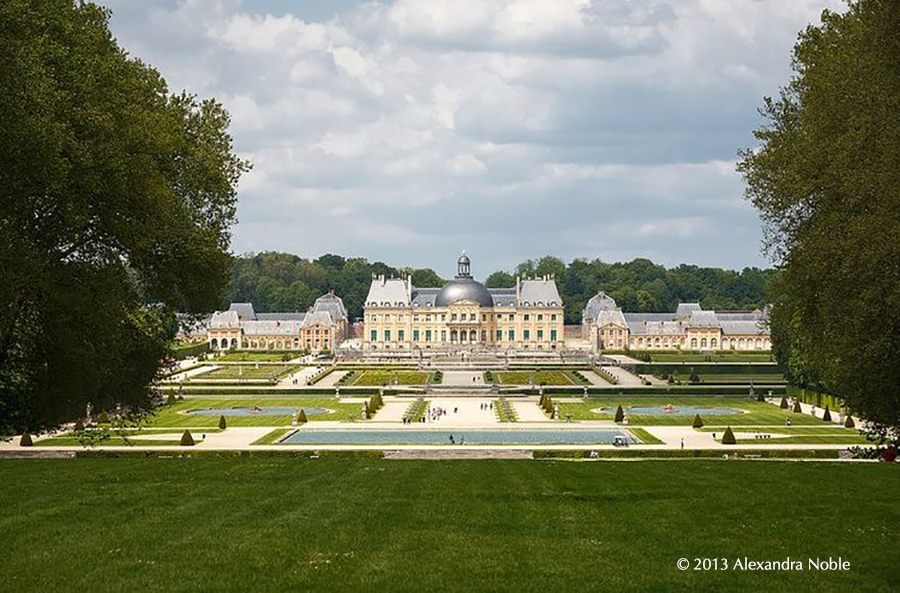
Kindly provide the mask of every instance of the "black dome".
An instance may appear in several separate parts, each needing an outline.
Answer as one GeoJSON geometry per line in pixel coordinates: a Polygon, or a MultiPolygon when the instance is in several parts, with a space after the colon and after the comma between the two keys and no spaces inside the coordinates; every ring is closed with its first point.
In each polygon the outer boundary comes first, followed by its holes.
{"type": "Polygon", "coordinates": [[[437,307],[445,307],[462,300],[473,302],[483,307],[493,307],[494,303],[492,297],[486,288],[480,283],[469,277],[457,277],[442,288],[436,297],[434,304],[437,307]]]}

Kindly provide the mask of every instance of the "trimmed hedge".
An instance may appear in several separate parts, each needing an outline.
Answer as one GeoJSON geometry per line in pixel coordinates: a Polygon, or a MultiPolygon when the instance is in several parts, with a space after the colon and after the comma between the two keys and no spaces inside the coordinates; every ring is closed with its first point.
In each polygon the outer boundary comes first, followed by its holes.
{"type": "Polygon", "coordinates": [[[180,442],[181,446],[194,446],[195,442],[189,430],[185,430],[181,438],[180,442]]]}
{"type": "MultiPolygon", "coordinates": [[[[595,451],[587,450],[533,450],[533,459],[540,460],[605,458],[688,459],[693,458],[716,459],[722,459],[725,454],[719,449],[708,450],[648,449],[600,449],[595,451]]],[[[748,450],[737,449],[726,452],[730,459],[762,458],[773,459],[837,459],[840,455],[840,450],[748,450]]]]}
{"type": "Polygon", "coordinates": [[[25,447],[29,447],[33,446],[33,441],[31,435],[26,431],[21,437],[20,442],[20,446],[25,447]]]}
{"type": "Polygon", "coordinates": [[[621,405],[618,405],[618,406],[615,413],[614,421],[617,423],[621,423],[624,419],[624,411],[621,405]]]}
{"type": "Polygon", "coordinates": [[[703,428],[704,424],[699,414],[696,414],[692,424],[693,429],[698,429],[703,428]]]}
{"type": "Polygon", "coordinates": [[[220,415],[219,423],[218,425],[221,430],[225,430],[227,427],[227,423],[226,419],[224,415],[220,415]]]}
{"type": "Polygon", "coordinates": [[[181,360],[199,355],[210,351],[210,347],[209,343],[204,341],[190,344],[173,346],[173,357],[177,360],[181,360]]]}
{"type": "Polygon", "coordinates": [[[855,428],[855,423],[853,419],[849,414],[846,418],[844,425],[847,428],[855,428]]]}
{"type": "Polygon", "coordinates": [[[299,414],[298,412],[297,419],[298,423],[308,423],[308,419],[306,415],[305,410],[301,408],[299,414]]]}
{"type": "Polygon", "coordinates": [[[682,363],[645,363],[633,365],[637,374],[646,374],[659,375],[666,374],[691,375],[691,368],[704,375],[718,374],[741,375],[784,374],[784,368],[774,363],[757,363],[753,364],[743,363],[719,363],[686,362],[682,363]]]}
{"type": "Polygon", "coordinates": [[[825,411],[823,415],[823,421],[830,422],[832,421],[832,418],[829,407],[826,405],[825,411]]]}
{"type": "Polygon", "coordinates": [[[799,400],[798,400],[794,402],[794,406],[793,407],[792,412],[797,413],[802,413],[802,409],[799,400]]]}
{"type": "Polygon", "coordinates": [[[726,429],[722,437],[721,442],[724,445],[736,445],[736,439],[732,430],[730,426],[726,428],[726,429]]]}
{"type": "Polygon", "coordinates": [[[784,395],[780,403],[780,408],[783,409],[788,409],[788,403],[787,399],[784,395]]]}

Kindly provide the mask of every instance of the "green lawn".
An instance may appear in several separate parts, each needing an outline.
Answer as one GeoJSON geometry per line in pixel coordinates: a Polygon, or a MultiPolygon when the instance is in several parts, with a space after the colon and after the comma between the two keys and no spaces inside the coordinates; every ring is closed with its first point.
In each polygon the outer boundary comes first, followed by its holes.
{"type": "Polygon", "coordinates": [[[431,372],[409,371],[383,371],[367,370],[357,375],[354,381],[349,385],[358,386],[377,386],[394,384],[396,378],[398,385],[423,385],[433,382],[435,373],[431,372]]]}
{"type": "Polygon", "coordinates": [[[587,591],[896,591],[899,585],[900,537],[900,471],[887,465],[822,462],[729,462],[718,460],[615,462],[530,461],[388,461],[362,457],[309,459],[286,457],[145,459],[0,460],[0,530],[4,535],[4,551],[0,558],[3,589],[15,591],[375,591],[510,592],[587,591]],[[683,571],[675,568],[679,558],[746,558],[755,561],[801,559],[804,571],[683,571]],[[808,557],[849,560],[848,571],[808,571],[808,557]]]}
{"type": "MultiPolygon", "coordinates": [[[[857,436],[861,433],[855,429],[849,429],[829,423],[818,426],[741,426],[740,432],[781,434],[792,435],[822,435],[845,436],[857,436]]],[[[698,430],[702,432],[721,432],[723,428],[706,426],[698,430]]]]}
{"type": "Polygon", "coordinates": [[[646,430],[641,428],[630,428],[628,432],[638,439],[644,444],[664,444],[664,441],[654,436],[646,430]]]}
{"type": "MultiPolygon", "coordinates": [[[[187,410],[202,408],[229,408],[236,407],[267,406],[301,408],[323,407],[336,411],[329,414],[308,414],[308,420],[313,422],[318,420],[347,421],[352,417],[357,418],[360,412],[360,404],[341,403],[338,398],[267,398],[258,396],[251,398],[214,398],[192,397],[161,407],[152,424],[158,427],[217,427],[220,415],[188,415],[180,413],[187,410]]],[[[228,426],[283,426],[291,424],[291,414],[275,415],[226,416],[228,426]]]]}
{"type": "MultiPolygon", "coordinates": [[[[766,385],[781,383],[785,382],[783,374],[776,373],[760,374],[735,374],[697,373],[702,383],[751,383],[766,385]]],[[[690,383],[690,373],[675,375],[675,379],[686,383],[690,383]]]]}
{"type": "MultiPolygon", "coordinates": [[[[621,405],[627,410],[627,406],[662,406],[666,405],[725,408],[733,408],[746,411],[743,413],[700,416],[706,425],[722,426],[749,425],[766,425],[785,426],[788,418],[796,425],[812,425],[833,426],[807,414],[800,414],[781,409],[775,405],[756,401],[743,397],[733,398],[717,397],[644,397],[608,396],[606,397],[593,397],[577,402],[559,402],[561,418],[571,414],[575,420],[613,420],[616,406],[621,405]],[[614,408],[608,413],[599,413],[591,411],[598,408],[614,408]]],[[[690,425],[695,414],[628,414],[629,425],[690,425]]]]}
{"type": "Polygon", "coordinates": [[[186,381],[227,380],[262,380],[275,381],[282,376],[295,369],[300,368],[296,365],[282,364],[233,364],[219,367],[207,372],[192,376],[186,381]]]}
{"type": "MultiPolygon", "coordinates": [[[[109,438],[103,440],[97,439],[94,445],[105,446],[164,446],[179,445],[183,430],[179,429],[157,429],[150,428],[139,430],[109,431],[109,438]],[[168,435],[172,438],[166,440],[141,438],[142,435],[168,435]]],[[[83,444],[71,431],[54,436],[34,441],[34,446],[38,447],[49,446],[57,447],[64,446],[78,446],[83,444]]],[[[201,431],[208,434],[222,432],[217,428],[208,428],[201,431]]],[[[197,441],[201,438],[199,433],[193,435],[197,441]]]]}
{"type": "Polygon", "coordinates": [[[268,445],[273,444],[294,430],[294,428],[279,428],[270,432],[250,444],[253,445],[268,445]]]}
{"type": "Polygon", "coordinates": [[[497,382],[501,384],[522,385],[527,385],[532,379],[534,385],[571,385],[576,383],[565,371],[545,370],[539,370],[537,371],[508,371],[494,372],[497,382]]]}

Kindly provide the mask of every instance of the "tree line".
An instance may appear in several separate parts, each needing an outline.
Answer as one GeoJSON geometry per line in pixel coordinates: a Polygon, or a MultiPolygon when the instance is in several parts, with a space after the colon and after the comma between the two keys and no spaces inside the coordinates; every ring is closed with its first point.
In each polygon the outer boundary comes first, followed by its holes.
{"type": "MultiPolygon", "coordinates": [[[[526,260],[511,271],[495,271],[484,280],[487,287],[513,287],[517,277],[554,276],[566,310],[566,323],[580,324],[582,311],[587,301],[600,290],[605,291],[626,312],[673,312],[680,302],[699,302],[704,309],[733,309],[750,310],[766,306],[766,288],[776,272],[770,269],[746,268],[740,271],[683,264],[670,269],[643,258],[621,263],[609,263],[598,260],[576,259],[567,264],[558,257],[547,256],[534,260],[526,260]]],[[[287,253],[267,252],[234,257],[230,284],[226,292],[223,307],[230,302],[252,302],[256,310],[262,312],[287,311],[303,311],[312,305],[317,297],[331,290],[342,297],[352,319],[362,316],[362,308],[374,274],[398,277],[411,275],[414,287],[442,286],[446,281],[433,270],[391,266],[384,263],[329,254],[313,259],[306,259],[287,253]]]]}

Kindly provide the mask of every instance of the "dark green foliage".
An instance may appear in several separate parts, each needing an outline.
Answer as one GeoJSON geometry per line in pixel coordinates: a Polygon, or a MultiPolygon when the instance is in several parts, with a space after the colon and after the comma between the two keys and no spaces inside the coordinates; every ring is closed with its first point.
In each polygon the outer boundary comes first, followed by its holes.
{"type": "Polygon", "coordinates": [[[801,405],[799,401],[800,400],[798,400],[794,402],[794,403],[792,411],[795,413],[801,413],[802,411],[801,405]]]}
{"type": "Polygon", "coordinates": [[[788,409],[789,406],[788,403],[786,396],[783,396],[781,401],[780,404],[780,408],[783,409],[788,409]]]}
{"type": "Polygon", "coordinates": [[[793,53],[794,76],[777,98],[766,98],[762,110],[767,122],[755,132],[757,146],[744,152],[739,167],[747,182],[746,196],[758,210],[764,225],[765,247],[781,272],[771,288],[771,323],[774,352],[796,384],[818,388],[840,399],[862,417],[886,427],[900,427],[900,288],[897,265],[900,260],[900,110],[900,3],[893,0],[851,0],[847,10],[823,11],[821,25],[808,27],[800,35],[793,53]]]}
{"type": "Polygon", "coordinates": [[[191,430],[185,430],[181,437],[180,442],[181,446],[194,446],[195,442],[190,431],[191,430]]]}
{"type": "Polygon", "coordinates": [[[220,415],[218,426],[221,430],[225,430],[227,427],[227,423],[226,419],[224,415],[220,415]]]}
{"type": "Polygon", "coordinates": [[[832,417],[828,406],[826,406],[826,408],[822,418],[824,420],[822,421],[830,422],[832,421],[832,417]]]}
{"type": "Polygon", "coordinates": [[[20,441],[20,446],[24,447],[28,447],[33,446],[33,441],[31,435],[26,432],[22,434],[20,441]]]}
{"type": "Polygon", "coordinates": [[[298,414],[297,415],[297,419],[298,423],[307,423],[308,419],[304,409],[301,408],[298,414]]]}
{"type": "Polygon", "coordinates": [[[721,440],[721,443],[725,445],[732,445],[736,444],[736,439],[732,430],[730,426],[726,428],[721,440]]]}
{"type": "Polygon", "coordinates": [[[855,423],[852,417],[853,416],[847,415],[845,420],[844,425],[847,428],[853,428],[855,427],[855,423]]]}
{"type": "Polygon", "coordinates": [[[699,375],[694,367],[692,367],[690,377],[690,382],[693,384],[697,384],[701,382],[699,375]]]}
{"type": "Polygon", "coordinates": [[[75,421],[73,430],[77,432],[81,432],[85,430],[85,427],[83,422],[80,418],[75,421]]]}
{"type": "Polygon", "coordinates": [[[621,423],[624,419],[624,411],[621,405],[618,405],[615,413],[614,420],[617,423],[621,423]]]}
{"type": "Polygon", "coordinates": [[[704,424],[699,414],[696,414],[694,418],[692,423],[692,427],[696,429],[703,428],[704,424]]]}
{"type": "MultiPolygon", "coordinates": [[[[527,261],[517,266],[516,274],[526,275],[555,274],[557,285],[565,305],[566,323],[580,323],[585,302],[601,290],[607,291],[626,312],[674,311],[679,302],[699,301],[705,309],[756,309],[766,305],[765,289],[774,271],[751,268],[738,271],[682,265],[668,270],[643,258],[624,263],[606,263],[599,260],[574,260],[567,265],[556,257],[547,256],[535,261],[527,261]]],[[[414,286],[441,286],[446,282],[430,269],[418,270],[394,267],[360,258],[346,258],[328,254],[311,261],[288,253],[266,252],[236,258],[230,285],[223,305],[229,301],[251,301],[258,311],[304,311],[320,295],[333,288],[343,299],[351,318],[360,317],[373,273],[397,277],[411,273],[414,286]]],[[[515,274],[496,272],[489,275],[487,270],[479,269],[477,259],[473,264],[476,277],[484,278],[487,287],[512,287],[515,283],[515,274]]]]}
{"type": "Polygon", "coordinates": [[[169,392],[166,402],[168,405],[172,405],[176,403],[176,397],[174,393],[175,392],[169,392]]]}
{"type": "Polygon", "coordinates": [[[172,357],[171,342],[177,328],[174,312],[201,313],[218,306],[230,273],[229,236],[235,218],[236,184],[246,164],[232,155],[228,114],[215,100],[200,101],[188,94],[172,94],[158,72],[118,47],[108,27],[109,12],[93,3],[69,0],[5,0],[0,3],[0,273],[0,435],[55,426],[83,413],[87,401],[99,409],[112,409],[120,403],[137,412],[153,406],[152,384],[163,361],[172,357]]]}
{"type": "Polygon", "coordinates": [[[108,424],[110,421],[109,415],[105,412],[101,412],[98,417],[98,423],[101,424],[108,424]]]}

